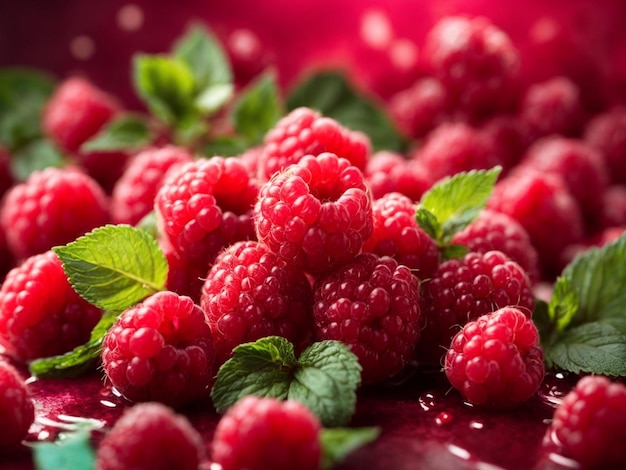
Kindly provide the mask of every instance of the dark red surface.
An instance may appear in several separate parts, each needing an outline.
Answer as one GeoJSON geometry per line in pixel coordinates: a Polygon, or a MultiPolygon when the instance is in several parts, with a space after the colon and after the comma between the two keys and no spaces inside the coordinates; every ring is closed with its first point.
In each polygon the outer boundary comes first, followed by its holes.
{"type": "MultiPolygon", "coordinates": [[[[572,385],[572,380],[549,376],[538,395],[521,406],[511,410],[490,411],[466,405],[454,390],[450,389],[443,375],[436,371],[417,371],[403,383],[359,391],[356,413],[350,426],[379,426],[382,431],[378,440],[350,454],[347,459],[337,466],[337,470],[378,469],[471,469],[488,468],[552,470],[572,468],[575,464],[553,452],[553,448],[543,446],[547,427],[556,403],[572,385]]],[[[35,400],[37,417],[24,447],[0,458],[0,467],[4,469],[25,470],[35,469],[27,445],[38,440],[52,440],[59,430],[52,424],[64,421],[63,416],[91,418],[102,421],[105,426],[110,426],[127,405],[104,386],[99,375],[94,375],[76,379],[42,379],[29,382],[35,400]]],[[[185,412],[209,446],[218,417],[208,400],[205,405],[185,412]]],[[[95,432],[94,443],[103,434],[95,432]]],[[[211,464],[206,461],[204,467],[208,468],[211,464]]]]}

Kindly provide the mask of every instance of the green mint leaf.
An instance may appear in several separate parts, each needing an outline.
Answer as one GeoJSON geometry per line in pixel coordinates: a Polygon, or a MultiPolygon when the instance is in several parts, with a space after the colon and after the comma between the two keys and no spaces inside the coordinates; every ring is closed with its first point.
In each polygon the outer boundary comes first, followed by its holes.
{"type": "Polygon", "coordinates": [[[133,151],[138,150],[146,146],[151,140],[151,133],[147,122],[144,118],[134,115],[124,115],[109,122],[97,134],[82,145],[81,150],[85,152],[100,151],[133,151]]]}
{"type": "Polygon", "coordinates": [[[216,85],[233,85],[233,75],[230,63],[227,55],[221,44],[217,39],[205,26],[198,24],[192,24],[183,35],[175,44],[173,48],[173,56],[187,65],[193,75],[197,90],[201,91],[216,85]]]}
{"type": "Polygon", "coordinates": [[[38,70],[26,68],[13,67],[0,69],[0,143],[13,153],[22,146],[42,135],[40,126],[43,107],[54,91],[56,84],[54,79],[38,70]]]}
{"type": "Polygon", "coordinates": [[[467,254],[469,250],[467,246],[459,244],[451,244],[444,247],[442,251],[442,256],[444,260],[455,259],[461,258],[467,254]]]}
{"type": "Polygon", "coordinates": [[[324,71],[317,73],[311,74],[292,91],[287,98],[287,109],[292,110],[298,107],[304,106],[316,109],[324,115],[335,119],[348,128],[362,131],[369,136],[374,150],[381,150],[404,151],[408,146],[408,142],[398,131],[392,121],[386,113],[383,106],[375,101],[373,97],[367,96],[356,89],[341,72],[329,71],[324,71]]]}
{"type": "Polygon", "coordinates": [[[441,232],[441,226],[437,218],[433,213],[426,209],[422,207],[418,207],[416,213],[416,220],[419,226],[431,237],[436,240],[441,232]]]}
{"type": "Polygon", "coordinates": [[[555,325],[556,331],[564,331],[579,310],[579,297],[575,288],[567,278],[561,276],[556,281],[553,288],[553,293],[548,306],[548,312],[551,322],[555,325]]]}
{"type": "Polygon", "coordinates": [[[535,299],[535,306],[532,313],[532,318],[533,322],[537,328],[540,336],[542,345],[547,345],[554,330],[555,326],[550,317],[548,303],[540,299],[535,299]]]}
{"type": "Polygon", "coordinates": [[[626,233],[616,240],[600,248],[594,248],[587,250],[579,255],[563,270],[562,274],[578,297],[579,303],[577,310],[572,319],[572,324],[576,325],[591,321],[613,317],[626,317],[626,271],[626,233]]]}
{"type": "Polygon", "coordinates": [[[239,136],[218,136],[209,142],[202,148],[200,149],[200,153],[206,157],[219,156],[227,157],[240,155],[248,149],[248,144],[247,140],[239,136]]]}
{"type": "Polygon", "coordinates": [[[184,127],[197,118],[197,111],[195,107],[195,101],[197,93],[195,78],[188,65],[181,60],[163,55],[153,55],[139,54],[134,57],[133,64],[133,78],[135,89],[154,115],[167,124],[177,127],[184,127]]]}
{"type": "Polygon", "coordinates": [[[49,139],[39,138],[33,140],[15,151],[14,152],[11,159],[11,171],[18,181],[25,181],[32,172],[44,170],[49,167],[62,167],[65,162],[64,157],[57,148],[49,139]]]}
{"type": "Polygon", "coordinates": [[[246,138],[250,145],[260,144],[266,134],[276,123],[284,113],[280,99],[280,94],[274,73],[263,73],[260,78],[240,94],[233,107],[232,119],[236,132],[246,138]]]}
{"type": "Polygon", "coordinates": [[[233,349],[233,356],[220,367],[211,395],[216,410],[221,414],[240,399],[247,395],[298,400],[314,412],[325,426],[336,426],[346,424],[354,413],[356,401],[356,389],[361,383],[361,368],[357,358],[346,345],[336,341],[323,341],[315,343],[304,351],[299,359],[295,358],[293,345],[283,337],[271,336],[240,345],[233,349]]]}
{"type": "Polygon", "coordinates": [[[488,170],[474,170],[459,173],[451,177],[444,178],[438,182],[422,196],[418,210],[425,209],[437,218],[439,226],[436,238],[440,245],[446,245],[454,234],[466,227],[476,218],[485,206],[493,191],[496,182],[501,170],[500,165],[488,170]]]}
{"type": "Polygon", "coordinates": [[[332,468],[349,454],[355,450],[368,444],[376,440],[380,434],[380,429],[376,427],[365,427],[361,428],[335,428],[323,429],[320,433],[320,442],[322,450],[322,469],[327,470],[332,468]]]}
{"type": "Polygon", "coordinates": [[[617,319],[608,319],[604,321],[589,322],[566,330],[558,334],[551,342],[544,346],[544,355],[547,365],[575,373],[594,373],[612,376],[626,376],[626,323],[617,319]]]}
{"type": "Polygon", "coordinates": [[[195,103],[198,108],[206,114],[210,115],[220,109],[230,100],[234,93],[234,86],[230,83],[225,83],[223,84],[214,84],[204,89],[195,99],[195,103]]]}
{"type": "Polygon", "coordinates": [[[211,396],[217,412],[222,413],[241,398],[248,395],[286,399],[293,370],[297,365],[292,344],[284,338],[276,336],[271,336],[249,343],[245,343],[234,348],[232,357],[221,366],[218,372],[216,380],[211,392],[211,396]]]}
{"type": "Polygon", "coordinates": [[[76,292],[89,302],[106,311],[120,312],[134,305],[153,293],[164,289],[168,270],[167,262],[155,239],[148,232],[125,225],[108,225],[96,229],[63,246],[52,248],[61,260],[69,280],[76,292]]]}
{"type": "Polygon", "coordinates": [[[95,453],[92,446],[89,433],[86,430],[81,432],[71,433],[65,437],[54,442],[39,442],[34,444],[33,453],[34,462],[37,470],[91,470],[95,468],[95,453]]]}
{"type": "Polygon", "coordinates": [[[29,369],[32,375],[39,377],[58,377],[67,378],[76,377],[94,369],[95,364],[99,362],[102,344],[105,335],[118,316],[110,313],[105,313],[97,325],[93,329],[89,340],[85,343],[64,354],[46,358],[36,359],[29,364],[29,369]]]}
{"type": "Polygon", "coordinates": [[[327,340],[315,343],[304,351],[297,362],[299,366],[296,371],[292,382],[289,388],[288,398],[299,401],[304,404],[314,412],[325,426],[340,426],[348,423],[355,411],[356,403],[356,389],[361,383],[361,367],[357,358],[346,345],[338,341],[327,340]]]}

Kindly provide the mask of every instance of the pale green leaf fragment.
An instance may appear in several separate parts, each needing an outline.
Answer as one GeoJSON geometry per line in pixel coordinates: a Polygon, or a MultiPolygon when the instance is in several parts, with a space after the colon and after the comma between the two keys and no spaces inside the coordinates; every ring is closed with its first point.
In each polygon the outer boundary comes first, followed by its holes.
{"type": "Polygon", "coordinates": [[[322,469],[327,470],[332,468],[349,454],[354,451],[376,440],[380,434],[380,428],[376,427],[362,427],[360,428],[329,428],[323,429],[320,433],[320,442],[322,450],[322,469]]]}
{"type": "Polygon", "coordinates": [[[63,267],[74,289],[86,300],[104,310],[111,311],[122,311],[134,305],[155,292],[164,290],[168,271],[167,261],[157,242],[149,233],[128,225],[106,225],[90,232],[66,245],[52,248],[63,262],[63,267]]]}
{"type": "Polygon", "coordinates": [[[204,112],[210,114],[222,108],[230,99],[234,93],[234,86],[230,83],[225,83],[221,84],[217,84],[211,85],[203,90],[197,97],[195,101],[196,105],[204,112]]]}
{"type": "Polygon", "coordinates": [[[577,293],[569,281],[564,277],[559,277],[554,285],[553,293],[548,306],[548,312],[552,323],[556,325],[556,331],[562,331],[567,328],[578,311],[579,307],[579,298],[577,293]]]}
{"type": "Polygon", "coordinates": [[[149,143],[151,136],[147,121],[141,117],[132,115],[124,115],[109,122],[93,137],[87,141],[81,146],[81,150],[86,152],[99,151],[131,151],[141,149],[149,143]]]}

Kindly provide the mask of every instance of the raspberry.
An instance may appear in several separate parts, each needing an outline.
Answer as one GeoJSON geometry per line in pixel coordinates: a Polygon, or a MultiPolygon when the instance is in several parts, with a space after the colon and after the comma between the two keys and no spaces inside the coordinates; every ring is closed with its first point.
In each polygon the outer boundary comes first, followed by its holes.
{"type": "Polygon", "coordinates": [[[446,91],[443,85],[436,79],[432,77],[425,77],[417,80],[411,87],[401,91],[391,97],[388,105],[390,113],[394,121],[405,134],[414,139],[418,139],[424,136],[443,121],[448,107],[446,91]]]}
{"type": "Polygon", "coordinates": [[[419,327],[420,312],[419,305],[419,281],[406,266],[398,264],[394,259],[365,253],[356,257],[354,261],[316,280],[314,288],[314,308],[315,332],[317,340],[337,340],[347,344],[358,358],[362,368],[362,379],[364,383],[375,383],[391,377],[402,370],[412,358],[420,334],[419,327]]]}
{"type": "Polygon", "coordinates": [[[262,186],[254,211],[255,223],[258,240],[267,244],[270,249],[286,261],[310,272],[323,272],[350,261],[361,251],[363,243],[372,234],[373,220],[371,202],[362,172],[347,160],[331,153],[323,153],[317,156],[308,155],[278,174],[262,186]]]}
{"type": "Polygon", "coordinates": [[[531,283],[538,281],[540,276],[538,254],[531,242],[528,233],[516,220],[505,214],[488,209],[484,209],[476,219],[467,227],[453,236],[451,243],[465,245],[471,252],[484,253],[494,250],[500,251],[519,264],[528,275],[531,283]]]}
{"type": "Polygon", "coordinates": [[[206,272],[218,253],[226,246],[237,241],[254,238],[254,227],[252,219],[252,210],[258,196],[258,183],[251,179],[245,167],[235,158],[216,157],[204,158],[178,166],[169,173],[159,189],[155,198],[155,210],[161,234],[165,237],[181,258],[202,269],[206,272]]]}
{"type": "Polygon", "coordinates": [[[46,105],[43,115],[43,127],[45,132],[55,143],[59,148],[75,157],[78,165],[109,193],[120,176],[129,157],[128,153],[117,151],[104,151],[84,152],[80,150],[81,145],[91,138],[107,123],[122,111],[121,107],[115,98],[97,87],[87,79],[76,76],[64,80],[57,88],[46,105]]]}
{"type": "Polygon", "coordinates": [[[587,220],[592,221],[596,218],[602,207],[602,196],[609,183],[609,178],[601,156],[595,149],[586,144],[582,140],[554,135],[536,141],[527,151],[520,164],[514,171],[518,171],[529,168],[559,176],[563,179],[569,191],[576,200],[587,220]]]}
{"type": "Polygon", "coordinates": [[[23,263],[8,273],[0,289],[0,340],[7,348],[10,354],[20,360],[28,361],[38,358],[62,354],[84,343],[89,339],[91,331],[102,315],[101,311],[81,298],[72,288],[64,271],[60,260],[53,251],[47,252],[27,258],[23,263]]]}
{"type": "Polygon", "coordinates": [[[489,169],[502,163],[498,158],[494,146],[476,129],[464,123],[445,122],[439,126],[427,136],[422,147],[415,152],[413,158],[425,166],[430,185],[445,177],[454,175],[460,172],[476,169],[489,169]]]}
{"type": "Polygon", "coordinates": [[[219,255],[206,277],[202,290],[201,305],[208,317],[218,358],[220,364],[228,358],[233,348],[241,343],[254,341],[263,337],[275,335],[281,336],[298,345],[310,339],[312,328],[311,312],[312,298],[312,291],[310,283],[304,272],[270,252],[267,247],[254,241],[235,243],[219,255]]]}
{"type": "Polygon", "coordinates": [[[89,176],[74,168],[61,169],[50,167],[43,170],[32,173],[26,181],[12,187],[7,193],[0,208],[0,223],[4,229],[8,245],[16,258],[21,259],[44,252],[54,246],[65,244],[93,229],[109,222],[108,199],[100,186],[89,176]]]}
{"type": "Polygon", "coordinates": [[[205,447],[201,436],[184,415],[177,414],[170,408],[158,402],[138,403],[126,410],[98,446],[95,465],[98,470],[140,470],[165,469],[197,470],[205,454],[205,447]]]}
{"type": "Polygon", "coordinates": [[[626,159],[623,158],[626,153],[626,107],[621,106],[617,106],[592,117],[584,129],[584,140],[590,145],[600,151],[603,158],[609,170],[610,177],[614,183],[626,184],[626,159]]]}
{"type": "Polygon", "coordinates": [[[160,148],[148,148],[135,155],[129,162],[123,174],[114,187],[111,198],[111,215],[113,223],[135,225],[154,208],[154,200],[158,190],[168,170],[177,165],[193,161],[193,155],[183,148],[170,145],[160,148]]]}
{"type": "Polygon", "coordinates": [[[500,114],[491,116],[482,123],[479,128],[479,132],[490,142],[498,159],[502,165],[504,174],[517,165],[533,140],[530,131],[524,123],[514,115],[500,114]]]}
{"type": "Polygon", "coordinates": [[[373,206],[374,227],[372,236],[366,241],[362,251],[375,253],[380,256],[389,256],[411,269],[419,279],[425,279],[430,277],[438,267],[440,260],[439,248],[434,240],[419,227],[415,218],[416,204],[406,196],[399,193],[389,193],[379,199],[373,201],[373,206]]]}
{"type": "Polygon", "coordinates": [[[600,228],[606,228],[620,226],[626,227],[626,185],[612,185],[605,190],[602,196],[602,204],[599,218],[600,228]]]}
{"type": "Polygon", "coordinates": [[[321,459],[321,448],[319,438],[321,424],[309,409],[297,401],[289,400],[282,402],[272,398],[263,398],[252,396],[246,396],[233,405],[218,422],[212,443],[212,460],[224,470],[237,470],[241,469],[254,470],[318,470],[321,459]]]}
{"type": "Polygon", "coordinates": [[[457,106],[473,115],[480,116],[508,107],[514,92],[519,71],[520,56],[507,34],[484,17],[469,18],[460,16],[447,16],[438,21],[427,34],[425,38],[423,58],[426,70],[442,82],[451,99],[457,106]]]}
{"type": "Polygon", "coordinates": [[[539,334],[534,324],[525,313],[516,308],[504,307],[468,323],[455,336],[445,357],[445,373],[453,387],[457,389],[470,404],[492,407],[509,407],[526,401],[536,393],[544,377],[543,353],[539,345],[539,334]]]}
{"type": "Polygon", "coordinates": [[[207,272],[209,268],[203,263],[198,264],[191,260],[181,257],[171,245],[163,237],[158,240],[159,246],[165,255],[168,265],[168,273],[166,283],[166,288],[178,294],[191,297],[196,303],[200,302],[201,291],[207,272]]]}
{"type": "Polygon", "coordinates": [[[388,151],[379,151],[372,156],[368,161],[365,169],[364,174],[373,198],[377,199],[388,193],[397,192],[405,195],[414,201],[418,201],[431,184],[426,171],[423,165],[416,161],[407,159],[400,154],[388,151]]]}
{"type": "Polygon", "coordinates": [[[563,76],[557,76],[546,81],[534,83],[528,87],[521,97],[518,111],[520,119],[526,124],[536,137],[545,136],[551,134],[561,134],[567,136],[573,136],[578,134],[584,121],[584,111],[578,86],[570,78],[563,76]]]}
{"type": "Polygon", "coordinates": [[[442,263],[430,279],[421,283],[420,290],[420,307],[422,315],[422,338],[418,345],[418,360],[428,365],[440,365],[442,356],[453,337],[463,325],[499,308],[510,306],[518,307],[530,318],[534,305],[534,299],[529,278],[524,270],[502,252],[494,250],[483,253],[470,252],[460,259],[451,259],[442,263]]]}
{"type": "Polygon", "coordinates": [[[555,410],[552,422],[548,430],[548,436],[553,437],[565,455],[573,457],[585,468],[623,468],[626,463],[626,447],[622,444],[626,420],[626,386],[622,383],[614,382],[603,376],[585,376],[579,379],[574,389],[569,392],[555,410]]]}
{"type": "Polygon", "coordinates": [[[71,153],[77,153],[81,145],[98,132],[104,124],[114,117],[120,110],[120,106],[113,97],[102,91],[85,78],[75,76],[64,80],[57,88],[46,105],[43,115],[43,127],[45,131],[60,148],[71,153]]]}
{"type": "Polygon", "coordinates": [[[17,369],[6,360],[0,358],[0,421],[2,425],[0,428],[0,448],[17,444],[26,437],[30,427],[34,420],[34,404],[27,386],[17,369]]]}
{"type": "Polygon", "coordinates": [[[347,159],[360,170],[364,169],[371,150],[371,144],[368,137],[364,133],[347,129],[331,118],[321,116],[318,112],[305,107],[295,109],[281,119],[267,134],[264,141],[264,148],[258,162],[259,178],[264,181],[268,180],[275,173],[297,162],[304,156],[308,154],[315,155],[326,152],[330,152],[347,159]]]}
{"type": "Polygon", "coordinates": [[[166,291],[155,294],[121,314],[104,338],[102,354],[103,369],[111,383],[119,393],[131,402],[146,401],[157,401],[173,407],[182,407],[197,399],[207,391],[213,380],[215,354],[209,326],[204,312],[190,298],[166,291]]]}
{"type": "Polygon", "coordinates": [[[504,178],[498,182],[487,204],[488,208],[509,215],[524,227],[538,253],[542,278],[550,279],[559,273],[561,268],[560,261],[561,252],[565,246],[582,241],[584,233],[584,224],[580,208],[560,177],[535,170],[529,169],[504,178]]]}

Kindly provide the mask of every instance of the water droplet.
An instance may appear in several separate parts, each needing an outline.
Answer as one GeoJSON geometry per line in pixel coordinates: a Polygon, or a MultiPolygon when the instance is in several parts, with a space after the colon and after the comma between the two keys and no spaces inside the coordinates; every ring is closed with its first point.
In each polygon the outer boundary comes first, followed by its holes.
{"type": "Polygon", "coordinates": [[[458,446],[451,444],[450,443],[447,447],[450,452],[451,453],[457,457],[461,458],[463,460],[468,460],[472,457],[471,456],[470,452],[458,446]]]}
{"type": "Polygon", "coordinates": [[[480,430],[484,428],[484,423],[479,421],[474,421],[476,420],[472,421],[469,424],[470,429],[480,430]]]}
{"type": "Polygon", "coordinates": [[[144,14],[142,9],[137,4],[127,4],[120,8],[117,14],[117,23],[120,28],[121,29],[128,32],[136,31],[142,27],[144,22],[144,14]]]}
{"type": "Polygon", "coordinates": [[[115,408],[119,405],[109,400],[100,400],[100,403],[104,406],[108,408],[115,408]]]}
{"type": "Polygon", "coordinates": [[[445,412],[440,412],[435,419],[436,424],[439,425],[445,425],[451,423],[454,419],[453,415],[449,413],[444,411],[445,412]]]}
{"type": "Polygon", "coordinates": [[[435,405],[435,398],[433,394],[433,393],[428,392],[423,394],[418,398],[418,402],[420,406],[424,411],[428,411],[432,409],[435,405]]]}

